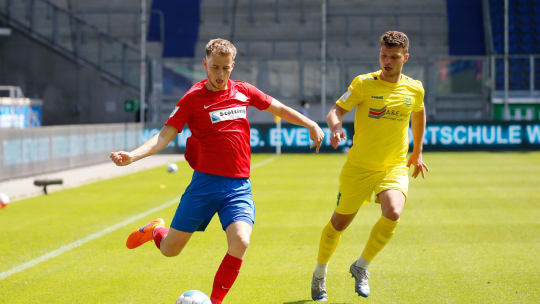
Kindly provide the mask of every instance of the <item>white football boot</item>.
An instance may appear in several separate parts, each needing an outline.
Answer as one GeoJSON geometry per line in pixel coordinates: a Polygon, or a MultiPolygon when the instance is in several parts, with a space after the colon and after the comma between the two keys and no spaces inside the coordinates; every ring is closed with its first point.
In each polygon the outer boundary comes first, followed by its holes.
{"type": "Polygon", "coordinates": [[[366,269],[357,266],[353,263],[350,267],[350,272],[352,276],[355,280],[355,290],[358,295],[364,297],[368,297],[370,293],[370,289],[368,281],[369,281],[369,273],[366,269]]]}

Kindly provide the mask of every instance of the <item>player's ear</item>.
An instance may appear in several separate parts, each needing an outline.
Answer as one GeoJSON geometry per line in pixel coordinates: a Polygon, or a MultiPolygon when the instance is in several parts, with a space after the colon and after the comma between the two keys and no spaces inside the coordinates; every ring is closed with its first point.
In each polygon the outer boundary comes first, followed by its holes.
{"type": "Polygon", "coordinates": [[[406,63],[408,61],[409,57],[409,53],[408,52],[404,54],[404,59],[403,63],[406,63]]]}
{"type": "Polygon", "coordinates": [[[233,70],[235,65],[235,61],[233,60],[231,67],[231,72],[233,70]]]}
{"type": "Polygon", "coordinates": [[[207,63],[206,56],[205,58],[204,56],[202,61],[204,69],[207,70],[207,63]]]}

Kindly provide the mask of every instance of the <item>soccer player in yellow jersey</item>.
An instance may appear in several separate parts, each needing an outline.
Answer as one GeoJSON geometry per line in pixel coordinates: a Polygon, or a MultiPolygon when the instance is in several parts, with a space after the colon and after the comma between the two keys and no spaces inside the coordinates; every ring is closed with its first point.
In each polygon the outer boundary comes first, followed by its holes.
{"type": "Polygon", "coordinates": [[[367,268],[371,261],[393,236],[406,201],[408,186],[408,170],[410,166],[415,166],[411,177],[416,178],[420,173],[423,178],[429,167],[422,161],[422,141],[425,131],[426,117],[423,102],[424,90],[421,82],[402,74],[402,68],[409,58],[408,47],[408,37],[402,32],[390,31],[381,36],[381,44],[379,60],[381,70],[358,76],[353,80],[348,89],[339,99],[327,115],[327,123],[332,133],[331,144],[336,149],[340,140],[346,138],[342,126],[342,117],[357,106],[355,117],[355,133],[353,139],[353,145],[347,156],[347,160],[341,172],[337,206],[329,222],[324,228],[321,236],[317,262],[311,285],[312,298],[316,301],[327,301],[326,284],[327,266],[330,258],[337,246],[341,235],[351,222],[361,206],[370,202],[375,193],[375,201],[381,205],[382,215],[372,229],[370,236],[360,257],[350,267],[350,272],[355,279],[355,290],[360,296],[367,297],[370,293],[368,281],[369,275],[367,268]],[[409,121],[411,118],[414,148],[407,162],[407,155],[409,143],[408,134],[409,121]]]}

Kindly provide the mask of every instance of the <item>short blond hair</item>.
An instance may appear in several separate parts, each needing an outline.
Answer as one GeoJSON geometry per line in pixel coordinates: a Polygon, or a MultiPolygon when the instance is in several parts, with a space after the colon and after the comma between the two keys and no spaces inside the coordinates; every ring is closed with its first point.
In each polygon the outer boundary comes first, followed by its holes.
{"type": "Polygon", "coordinates": [[[406,34],[398,31],[387,31],[386,33],[381,36],[380,40],[381,46],[384,45],[391,48],[392,47],[399,47],[404,49],[405,53],[409,52],[408,51],[409,44],[409,40],[406,34]]]}
{"type": "Polygon", "coordinates": [[[210,56],[212,53],[224,56],[231,54],[233,59],[235,58],[237,51],[236,52],[236,48],[230,41],[220,38],[216,38],[218,39],[213,39],[208,42],[206,46],[206,57],[210,56]]]}

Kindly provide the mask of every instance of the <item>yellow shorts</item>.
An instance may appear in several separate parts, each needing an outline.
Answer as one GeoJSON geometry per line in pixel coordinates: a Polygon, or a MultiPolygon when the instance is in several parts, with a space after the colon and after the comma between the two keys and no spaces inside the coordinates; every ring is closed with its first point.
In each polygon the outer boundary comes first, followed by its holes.
{"type": "Polygon", "coordinates": [[[408,169],[405,165],[396,167],[391,167],[384,171],[375,171],[353,166],[350,162],[346,162],[340,174],[340,181],[339,192],[337,202],[336,212],[342,214],[351,214],[356,213],[361,206],[367,204],[372,200],[373,194],[375,194],[375,202],[380,203],[376,195],[385,190],[400,190],[407,198],[408,184],[408,169]]]}

